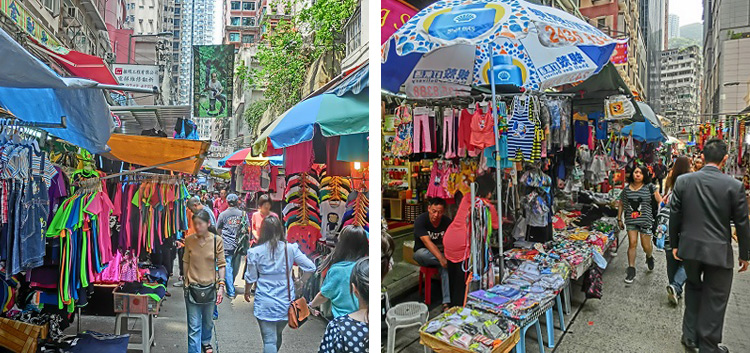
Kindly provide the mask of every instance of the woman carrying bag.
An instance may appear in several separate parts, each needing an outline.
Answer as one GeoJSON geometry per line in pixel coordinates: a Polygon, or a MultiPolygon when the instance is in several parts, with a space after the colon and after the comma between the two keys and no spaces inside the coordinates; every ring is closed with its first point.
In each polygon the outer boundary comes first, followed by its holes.
{"type": "Polygon", "coordinates": [[[213,353],[211,342],[214,325],[212,318],[215,307],[223,301],[225,283],[224,279],[226,262],[225,260],[223,240],[213,232],[209,230],[211,217],[204,209],[192,216],[193,223],[196,233],[185,238],[185,248],[183,260],[185,274],[184,281],[184,288],[188,328],[188,353],[213,353]]]}
{"type": "Polygon", "coordinates": [[[313,272],[316,268],[313,262],[302,253],[297,244],[287,244],[283,226],[278,217],[268,216],[261,223],[259,243],[247,252],[247,266],[245,274],[246,287],[244,296],[248,303],[251,299],[251,285],[257,282],[257,287],[254,304],[254,314],[260,326],[263,343],[263,353],[277,353],[282,345],[282,331],[287,324],[295,329],[300,323],[300,319],[304,320],[306,314],[298,315],[299,309],[306,312],[307,308],[304,299],[296,300],[294,283],[291,279],[291,267],[296,263],[302,271],[313,272]]]}

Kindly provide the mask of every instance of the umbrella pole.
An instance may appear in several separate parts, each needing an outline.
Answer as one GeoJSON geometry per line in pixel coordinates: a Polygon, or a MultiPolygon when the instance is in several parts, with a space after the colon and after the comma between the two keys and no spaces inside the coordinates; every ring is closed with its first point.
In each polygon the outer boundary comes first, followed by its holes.
{"type": "MultiPolygon", "coordinates": [[[[490,79],[492,98],[492,105],[491,109],[494,122],[493,126],[495,135],[495,149],[496,183],[498,204],[497,207],[499,231],[498,230],[499,242],[499,281],[502,283],[504,271],[503,227],[502,208],[502,174],[500,160],[501,160],[500,155],[498,121],[496,97],[495,76],[496,75],[494,66],[491,66],[491,72],[490,79]]],[[[492,50],[491,42],[487,44],[490,65],[492,65],[494,54],[492,50]]]]}

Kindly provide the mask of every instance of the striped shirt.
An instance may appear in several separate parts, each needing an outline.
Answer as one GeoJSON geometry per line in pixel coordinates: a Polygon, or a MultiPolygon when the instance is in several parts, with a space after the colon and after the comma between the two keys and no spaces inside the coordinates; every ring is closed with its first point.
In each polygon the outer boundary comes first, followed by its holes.
{"type": "Polygon", "coordinates": [[[655,191],[652,184],[644,185],[636,191],[630,189],[630,185],[626,186],[620,196],[620,199],[623,203],[624,217],[626,225],[641,226],[649,228],[653,226],[654,220],[652,210],[652,205],[653,195],[655,191]]]}

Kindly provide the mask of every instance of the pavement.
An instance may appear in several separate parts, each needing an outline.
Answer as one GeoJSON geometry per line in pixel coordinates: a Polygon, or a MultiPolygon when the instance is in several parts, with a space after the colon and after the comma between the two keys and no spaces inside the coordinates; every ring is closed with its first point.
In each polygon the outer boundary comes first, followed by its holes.
{"type": "MultiPolygon", "coordinates": [[[[623,282],[627,265],[626,245],[621,245],[617,256],[613,257],[603,275],[604,285],[602,299],[586,299],[581,291],[580,281],[572,286],[572,312],[565,317],[568,330],[564,334],[560,329],[557,314],[555,314],[555,348],[545,348],[545,352],[566,353],[608,352],[639,353],[666,353],[685,352],[680,342],[682,318],[684,307],[681,301],[677,307],[670,304],[666,295],[667,276],[665,254],[661,252],[655,252],[656,265],[654,272],[647,272],[645,256],[640,248],[636,259],[637,277],[633,284],[627,285],[623,282]]],[[[750,272],[735,275],[724,328],[724,344],[733,352],[750,352],[750,307],[750,272]]],[[[418,328],[399,330],[396,336],[396,353],[421,353],[425,350],[419,343],[418,328]]],[[[535,330],[531,329],[526,334],[527,353],[539,353],[535,330]]],[[[392,303],[422,299],[415,290],[408,296],[397,298],[392,303]]],[[[441,308],[432,300],[430,319],[439,314],[441,308]]],[[[441,298],[437,279],[433,284],[432,298],[441,298]]],[[[541,318],[545,347],[547,342],[545,318],[541,318]]],[[[735,243],[735,257],[738,250],[735,243]]]]}
{"type": "MultiPolygon", "coordinates": [[[[216,322],[216,336],[218,336],[218,345],[214,343],[215,353],[235,353],[262,352],[262,342],[258,324],[253,315],[252,302],[246,302],[243,297],[245,281],[239,280],[236,299],[231,301],[226,298],[219,308],[220,317],[216,322]]],[[[173,287],[171,280],[169,290],[172,294],[161,306],[160,313],[155,320],[155,344],[150,352],[157,353],[174,353],[187,351],[187,336],[186,313],[182,288],[173,287]]],[[[280,352],[317,352],[327,324],[322,318],[312,317],[300,328],[295,331],[287,327],[283,334],[283,342],[280,352]]],[[[94,316],[84,315],[80,321],[80,329],[109,333],[113,333],[115,326],[114,316],[94,316]]],[[[66,330],[66,334],[75,334],[78,322],[74,322],[72,326],[66,330]]],[[[132,341],[138,341],[140,337],[131,337],[132,341]]]]}

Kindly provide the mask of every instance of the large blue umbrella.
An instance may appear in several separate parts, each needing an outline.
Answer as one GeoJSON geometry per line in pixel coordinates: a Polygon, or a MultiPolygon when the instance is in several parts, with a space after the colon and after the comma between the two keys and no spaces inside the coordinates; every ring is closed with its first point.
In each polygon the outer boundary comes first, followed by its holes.
{"type": "Polygon", "coordinates": [[[637,140],[651,143],[654,142],[662,142],[666,140],[662,132],[659,128],[655,127],[648,121],[641,122],[636,122],[626,126],[621,129],[620,134],[622,136],[626,136],[632,134],[633,138],[637,140]]]}

